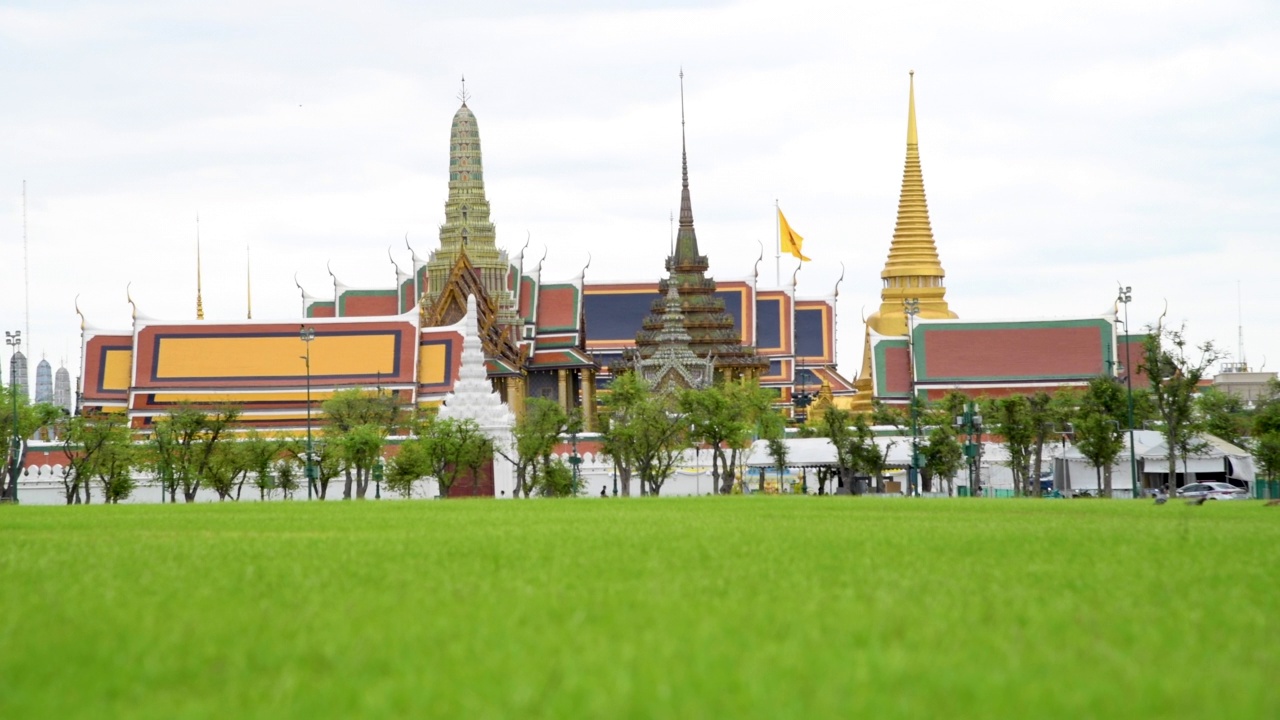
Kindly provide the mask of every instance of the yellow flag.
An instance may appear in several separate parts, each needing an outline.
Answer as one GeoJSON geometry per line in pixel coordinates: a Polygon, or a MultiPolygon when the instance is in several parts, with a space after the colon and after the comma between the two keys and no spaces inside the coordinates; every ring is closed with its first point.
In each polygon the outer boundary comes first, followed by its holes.
{"type": "Polygon", "coordinates": [[[780,238],[780,247],[782,251],[794,256],[802,261],[809,261],[810,259],[802,254],[801,249],[804,238],[797,233],[791,228],[782,212],[778,208],[778,214],[780,238]]]}

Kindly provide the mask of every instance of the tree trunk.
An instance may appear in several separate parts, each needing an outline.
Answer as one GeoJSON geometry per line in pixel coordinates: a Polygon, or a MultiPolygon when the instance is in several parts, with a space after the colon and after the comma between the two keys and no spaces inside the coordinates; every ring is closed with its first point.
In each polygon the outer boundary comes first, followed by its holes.
{"type": "Polygon", "coordinates": [[[353,479],[350,469],[349,468],[344,471],[345,479],[343,497],[344,500],[348,500],[352,499],[353,479]]]}
{"type": "Polygon", "coordinates": [[[1103,493],[1106,498],[1112,498],[1112,468],[1110,463],[1103,468],[1103,482],[1104,488],[1103,493]]]}
{"type": "Polygon", "coordinates": [[[1034,492],[1035,497],[1039,498],[1043,495],[1041,482],[1041,478],[1043,454],[1043,440],[1038,440],[1035,447],[1033,472],[1034,492]]]}
{"type": "Polygon", "coordinates": [[[1100,497],[1102,491],[1102,484],[1101,467],[1097,466],[1095,469],[1097,491],[1100,497]]]}
{"type": "Polygon", "coordinates": [[[356,498],[360,500],[365,499],[370,479],[371,473],[369,469],[365,469],[357,468],[355,477],[356,481],[356,498]]]}

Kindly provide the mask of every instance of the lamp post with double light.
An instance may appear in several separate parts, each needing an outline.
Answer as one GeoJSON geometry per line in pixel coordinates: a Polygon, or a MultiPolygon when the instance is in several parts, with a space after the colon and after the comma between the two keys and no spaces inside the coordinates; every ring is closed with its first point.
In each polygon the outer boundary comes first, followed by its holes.
{"type": "Polygon", "coordinates": [[[1124,304],[1124,322],[1126,338],[1125,345],[1125,370],[1127,390],[1131,481],[1133,498],[1138,498],[1141,490],[1137,472],[1134,434],[1134,406],[1132,382],[1133,368],[1130,356],[1131,335],[1127,311],[1131,298],[1131,286],[1122,286],[1119,291],[1117,301],[1124,304]]]}
{"type": "Polygon", "coordinates": [[[18,411],[18,396],[17,367],[16,356],[20,349],[21,341],[21,331],[5,331],[5,344],[11,348],[10,391],[12,398],[12,417],[13,423],[11,443],[8,487],[4,499],[10,502],[18,503],[18,477],[21,447],[21,439],[19,434],[18,411]]]}
{"type": "Polygon", "coordinates": [[[306,402],[307,442],[305,462],[305,472],[307,484],[307,496],[309,501],[313,499],[313,487],[316,475],[314,463],[313,448],[312,423],[311,378],[310,353],[310,343],[316,337],[314,328],[304,326],[300,331],[299,337],[304,342],[306,349],[306,354],[300,358],[304,360],[306,367],[306,402]]]}

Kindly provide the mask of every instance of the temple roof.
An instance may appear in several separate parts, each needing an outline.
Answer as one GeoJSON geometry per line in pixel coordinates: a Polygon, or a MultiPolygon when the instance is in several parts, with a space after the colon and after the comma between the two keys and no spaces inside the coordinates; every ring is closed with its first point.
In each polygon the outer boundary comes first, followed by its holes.
{"type": "Polygon", "coordinates": [[[699,254],[690,199],[683,99],[683,85],[681,81],[682,163],[682,178],[680,224],[674,253],[665,261],[669,276],[658,284],[660,296],[652,301],[650,315],[644,319],[642,330],[636,335],[635,359],[649,358],[656,351],[666,324],[665,316],[668,312],[668,289],[674,286],[677,291],[684,330],[690,335],[689,348],[701,358],[713,357],[716,366],[755,371],[768,368],[768,361],[758,356],[752,348],[743,346],[732,315],[726,313],[724,300],[716,295],[716,282],[705,274],[709,266],[707,258],[699,254]]]}

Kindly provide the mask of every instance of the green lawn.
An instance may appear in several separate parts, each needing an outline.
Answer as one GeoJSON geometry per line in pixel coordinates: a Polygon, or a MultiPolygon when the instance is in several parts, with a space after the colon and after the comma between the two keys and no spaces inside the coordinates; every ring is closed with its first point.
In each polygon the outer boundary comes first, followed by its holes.
{"type": "Polygon", "coordinates": [[[0,718],[147,717],[690,717],[1280,717],[1280,510],[1253,502],[1157,506],[1144,502],[735,497],[651,500],[341,502],[48,508],[0,506],[0,718]]]}

